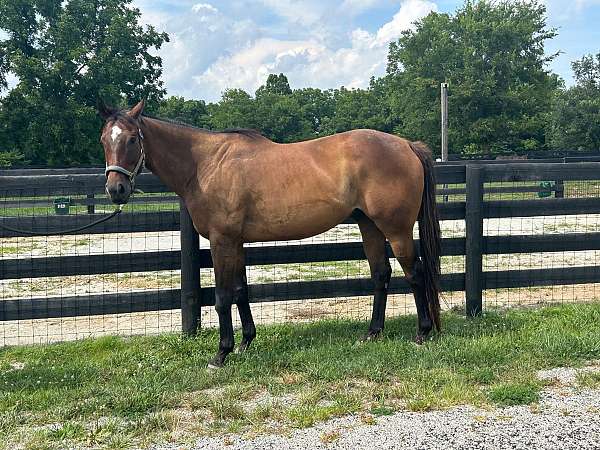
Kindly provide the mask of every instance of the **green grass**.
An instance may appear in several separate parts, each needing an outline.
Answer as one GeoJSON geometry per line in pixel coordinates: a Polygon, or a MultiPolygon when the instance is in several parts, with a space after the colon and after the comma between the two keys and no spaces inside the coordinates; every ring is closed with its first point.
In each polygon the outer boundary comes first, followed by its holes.
{"type": "MultiPolygon", "coordinates": [[[[423,411],[463,404],[486,406],[535,403],[543,386],[535,375],[539,369],[563,366],[577,366],[600,357],[600,303],[490,313],[472,321],[453,313],[444,313],[444,332],[420,347],[412,343],[416,318],[409,316],[388,320],[383,340],[357,345],[356,340],[366,331],[366,322],[339,320],[296,325],[276,325],[259,327],[257,340],[248,354],[231,355],[225,368],[213,373],[204,368],[217,347],[217,330],[204,330],[194,339],[171,334],[154,337],[108,337],[44,346],[13,347],[0,350],[0,448],[61,448],[85,445],[101,448],[123,448],[165,441],[183,442],[201,434],[282,431],[295,427],[304,427],[337,416],[355,412],[369,418],[389,414],[400,409],[423,411]]],[[[598,388],[598,378],[582,374],[581,383],[598,388]]]]}
{"type": "MultiPolygon", "coordinates": [[[[33,216],[37,217],[42,216],[52,216],[56,215],[54,206],[42,207],[44,206],[34,206],[36,207],[4,208],[1,211],[1,215],[7,217],[19,216],[24,217],[33,216]]],[[[126,205],[123,209],[124,213],[140,212],[139,213],[164,211],[179,212],[179,205],[175,203],[132,203],[126,205]]],[[[69,215],[75,215],[84,216],[88,215],[87,210],[87,206],[75,205],[71,205],[69,209],[69,215]]],[[[96,205],[96,214],[107,214],[113,212],[116,206],[112,205],[96,205]]]]}
{"type": "Polygon", "coordinates": [[[596,389],[600,388],[600,372],[582,372],[577,374],[577,382],[580,386],[588,388],[592,388],[596,389]]]}
{"type": "Polygon", "coordinates": [[[528,381],[524,382],[513,382],[503,383],[492,387],[489,393],[489,399],[493,402],[500,405],[507,406],[529,404],[538,401],[541,384],[537,382],[528,381]]]}
{"type": "MultiPolygon", "coordinates": [[[[566,198],[578,197],[597,197],[600,189],[600,183],[593,181],[587,181],[583,182],[577,181],[564,181],[564,194],[566,198]]],[[[512,193],[508,192],[487,192],[484,196],[484,201],[513,200],[541,200],[537,192],[516,192],[512,193]]],[[[509,189],[516,186],[524,186],[540,188],[540,181],[526,181],[524,182],[491,182],[485,183],[485,188],[504,188],[509,189]]],[[[453,194],[449,196],[449,201],[465,201],[466,194],[453,194]]],[[[466,184],[449,184],[448,188],[456,189],[459,188],[464,189],[466,184]]],[[[545,198],[554,198],[556,193],[552,190],[550,196],[545,198]]],[[[438,195],[437,199],[438,203],[442,201],[442,195],[438,195]]]]}
{"type": "Polygon", "coordinates": [[[0,256],[4,256],[14,254],[19,252],[20,248],[16,246],[2,245],[0,247],[0,256]]]}

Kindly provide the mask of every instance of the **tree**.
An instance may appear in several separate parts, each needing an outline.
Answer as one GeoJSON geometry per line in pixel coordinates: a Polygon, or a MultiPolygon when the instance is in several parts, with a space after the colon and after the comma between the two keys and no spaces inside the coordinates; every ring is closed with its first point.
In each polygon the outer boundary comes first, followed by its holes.
{"type": "Polygon", "coordinates": [[[142,27],[139,23],[140,11],[131,7],[131,0],[0,0],[0,29],[9,36],[0,42],[0,82],[6,88],[6,75],[12,72],[18,79],[18,84],[1,101],[4,122],[3,126],[10,136],[9,142],[4,144],[4,149],[23,153],[35,164],[63,165],[92,163],[103,160],[101,148],[98,142],[98,131],[101,123],[95,112],[95,106],[99,95],[116,104],[126,105],[145,97],[152,106],[164,95],[161,80],[161,59],[151,53],[152,49],[158,49],[168,38],[166,34],[156,32],[152,26],[142,27]]]}
{"type": "Polygon", "coordinates": [[[382,103],[376,95],[374,90],[370,89],[348,89],[342,87],[333,91],[333,98],[335,111],[333,116],[327,125],[327,134],[331,134],[350,130],[363,128],[376,129],[382,131],[391,131],[387,125],[382,103]]]}
{"type": "Polygon", "coordinates": [[[440,147],[440,126],[439,87],[441,82],[449,82],[450,151],[454,153],[508,153],[516,151],[538,150],[546,148],[545,125],[551,100],[558,86],[558,78],[547,71],[547,65],[556,55],[545,56],[543,43],[556,35],[555,30],[546,28],[546,8],[536,1],[498,2],[489,0],[467,1],[454,15],[433,13],[416,23],[416,29],[404,32],[398,41],[391,44],[388,59],[388,84],[391,88],[389,104],[397,123],[395,131],[410,138],[423,140],[435,148],[440,147]]]}
{"type": "Polygon", "coordinates": [[[580,60],[577,60],[572,63],[572,67],[577,84],[584,87],[596,88],[600,88],[600,52],[595,57],[592,54],[583,56],[580,60]]]}
{"type": "Polygon", "coordinates": [[[575,75],[576,84],[572,87],[562,91],[557,94],[553,105],[551,118],[548,131],[552,147],[559,150],[600,150],[600,54],[595,55],[587,55],[571,64],[575,75]]]}
{"type": "Polygon", "coordinates": [[[239,128],[256,128],[255,111],[255,106],[254,101],[248,93],[241,89],[228,89],[223,94],[221,99],[218,103],[209,105],[210,120],[211,128],[216,129],[239,128]]]}
{"type": "Polygon", "coordinates": [[[282,95],[271,93],[263,93],[256,98],[256,118],[257,128],[266,136],[276,142],[285,143],[294,142],[307,139],[313,137],[311,124],[302,114],[301,108],[297,100],[292,95],[282,95]]]}
{"type": "Polygon", "coordinates": [[[203,100],[186,100],[182,97],[172,96],[159,102],[156,114],[162,118],[166,118],[182,122],[199,127],[210,127],[210,119],[208,115],[208,110],[206,104],[203,100]]]}
{"type": "Polygon", "coordinates": [[[301,108],[290,86],[287,77],[281,73],[279,75],[271,74],[267,78],[266,83],[257,89],[254,102],[256,126],[264,135],[276,142],[285,143],[293,142],[313,137],[311,130],[311,123],[303,116],[301,108]]]}
{"type": "Polygon", "coordinates": [[[300,115],[307,123],[310,131],[305,138],[311,138],[323,136],[330,133],[330,125],[335,113],[335,102],[333,96],[333,91],[329,90],[324,91],[314,88],[306,88],[302,89],[297,89],[293,91],[292,95],[298,104],[300,109],[300,115]]]}
{"type": "Polygon", "coordinates": [[[270,94],[283,95],[288,95],[292,94],[292,90],[290,87],[289,82],[286,76],[282,73],[278,74],[280,75],[270,74],[268,77],[265,85],[259,87],[255,94],[257,99],[264,95],[270,94]]]}

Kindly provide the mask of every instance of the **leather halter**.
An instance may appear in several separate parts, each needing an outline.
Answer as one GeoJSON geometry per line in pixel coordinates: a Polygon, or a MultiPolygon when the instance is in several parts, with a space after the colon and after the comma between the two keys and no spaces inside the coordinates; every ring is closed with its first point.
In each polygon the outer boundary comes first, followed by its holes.
{"type": "Polygon", "coordinates": [[[138,128],[138,132],[140,147],[140,156],[134,169],[130,171],[120,166],[116,165],[111,165],[106,167],[105,172],[106,178],[110,172],[117,172],[125,175],[129,178],[132,188],[134,187],[135,183],[135,177],[140,173],[145,161],[145,154],[143,144],[143,136],[142,132],[140,128],[138,128]]]}

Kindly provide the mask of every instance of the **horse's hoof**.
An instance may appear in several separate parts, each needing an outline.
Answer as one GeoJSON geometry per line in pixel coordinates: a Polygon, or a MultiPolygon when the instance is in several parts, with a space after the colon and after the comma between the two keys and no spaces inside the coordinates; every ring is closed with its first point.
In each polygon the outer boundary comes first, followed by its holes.
{"type": "Polygon", "coordinates": [[[209,361],[207,365],[207,369],[210,371],[214,371],[220,369],[224,366],[225,360],[226,359],[221,357],[218,355],[209,361]]]}
{"type": "Polygon", "coordinates": [[[373,332],[375,331],[370,331],[358,341],[362,343],[379,340],[380,339],[382,335],[381,331],[373,332]]]}
{"type": "Polygon", "coordinates": [[[424,344],[426,337],[427,336],[421,335],[417,335],[415,338],[415,343],[418,345],[420,345],[424,344]]]}

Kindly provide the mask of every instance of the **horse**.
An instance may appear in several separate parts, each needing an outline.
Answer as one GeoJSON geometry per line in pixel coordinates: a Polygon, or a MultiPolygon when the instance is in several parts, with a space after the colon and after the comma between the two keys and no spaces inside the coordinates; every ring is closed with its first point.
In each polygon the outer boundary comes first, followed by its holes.
{"type": "Polygon", "coordinates": [[[218,351],[208,364],[208,368],[220,368],[234,348],[234,335],[231,306],[236,303],[242,326],[242,338],[237,351],[246,351],[257,334],[249,303],[243,243],[307,238],[325,232],[351,216],[358,223],[374,287],[372,318],[364,340],[378,339],[383,331],[388,287],[393,272],[385,249],[388,240],[414,296],[418,319],[415,342],[420,345],[434,328],[440,330],[439,282],[440,276],[440,230],[436,205],[436,186],[431,153],[425,144],[374,130],[355,130],[292,144],[277,144],[253,130],[241,129],[211,131],[145,115],[143,99],[129,110],[114,109],[99,101],[99,114],[105,121],[100,138],[106,158],[106,191],[114,204],[126,204],[134,189],[135,178],[144,165],[183,200],[198,233],[209,240],[215,274],[215,308],[219,318],[220,336],[218,351]],[[413,227],[419,220],[420,256],[413,240],[413,227]]]}

